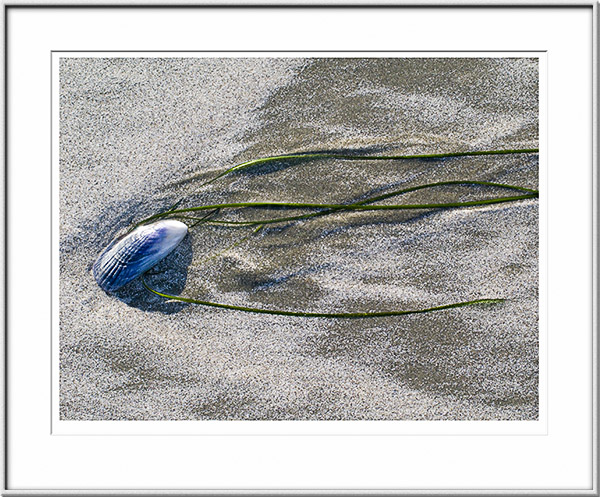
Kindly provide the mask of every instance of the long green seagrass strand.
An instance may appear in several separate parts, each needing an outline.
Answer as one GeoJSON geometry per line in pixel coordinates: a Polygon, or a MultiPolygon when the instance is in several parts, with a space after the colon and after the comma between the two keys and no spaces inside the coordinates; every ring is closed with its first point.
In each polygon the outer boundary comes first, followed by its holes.
{"type": "MultiPolygon", "coordinates": [[[[375,312],[339,312],[333,313],[283,310],[259,308],[226,304],[172,295],[157,291],[149,286],[142,274],[142,282],[145,288],[152,293],[164,298],[171,300],[217,308],[240,311],[244,312],[294,317],[325,318],[340,319],[344,318],[348,319],[369,318],[398,316],[431,312],[480,304],[489,304],[502,302],[506,299],[479,299],[443,305],[424,309],[402,310],[383,311],[375,312]]],[[[263,226],[261,225],[248,235],[237,241],[225,249],[204,259],[206,263],[233,248],[238,246],[260,230],[263,226]]]]}
{"type": "MultiPolygon", "coordinates": [[[[206,219],[206,216],[201,218],[190,216],[183,214],[174,214],[175,210],[171,210],[157,215],[158,217],[171,216],[181,219],[197,221],[193,226],[201,223],[215,225],[238,225],[242,226],[246,225],[269,224],[301,220],[324,215],[332,214],[341,210],[351,211],[353,206],[358,205],[364,205],[407,193],[432,187],[446,185],[472,185],[497,187],[526,192],[526,194],[516,197],[511,197],[507,200],[506,197],[498,199],[490,199],[495,203],[500,203],[506,201],[529,199],[537,197],[539,193],[535,190],[506,184],[478,181],[446,181],[416,186],[391,192],[350,204],[343,204],[345,209],[324,209],[317,212],[313,212],[306,214],[291,216],[266,219],[238,221],[220,220],[206,219]]],[[[156,216],[142,221],[143,223],[156,218],[156,216]]],[[[443,204],[442,207],[451,207],[447,204],[443,204]]],[[[487,205],[491,201],[485,201],[487,205]]]]}
{"type": "Polygon", "coordinates": [[[539,152],[539,149],[516,149],[512,150],[500,150],[478,151],[435,154],[395,155],[369,156],[329,153],[320,153],[290,154],[256,159],[236,165],[226,170],[210,180],[202,184],[201,187],[207,185],[233,172],[248,168],[260,164],[264,164],[270,162],[284,160],[303,160],[326,159],[353,160],[399,160],[422,159],[439,159],[463,157],[494,155],[504,155],[534,153],[539,152]]]}
{"type": "Polygon", "coordinates": [[[164,217],[177,217],[205,221],[201,218],[187,217],[181,214],[198,211],[219,209],[254,208],[293,208],[320,209],[320,212],[313,213],[296,216],[244,221],[206,220],[207,224],[222,224],[241,225],[266,224],[304,219],[340,211],[347,211],[360,210],[364,211],[375,210],[408,210],[438,208],[456,208],[488,205],[534,198],[538,197],[539,193],[535,190],[506,184],[478,181],[446,181],[416,186],[391,192],[351,204],[327,204],[284,202],[251,202],[218,204],[171,210],[151,216],[143,220],[138,224],[143,224],[164,217]],[[498,197],[474,201],[418,204],[368,205],[374,202],[411,192],[433,187],[446,185],[473,185],[503,188],[526,192],[525,194],[516,196],[498,197]]]}
{"type": "Polygon", "coordinates": [[[468,306],[472,305],[498,303],[502,302],[506,299],[480,299],[469,301],[455,303],[422,309],[373,312],[346,312],[332,313],[312,312],[257,308],[219,303],[171,295],[156,291],[150,287],[142,275],[142,282],[147,290],[161,297],[182,302],[224,309],[255,313],[296,317],[345,318],[350,319],[384,317],[397,316],[424,313],[468,306]]]}

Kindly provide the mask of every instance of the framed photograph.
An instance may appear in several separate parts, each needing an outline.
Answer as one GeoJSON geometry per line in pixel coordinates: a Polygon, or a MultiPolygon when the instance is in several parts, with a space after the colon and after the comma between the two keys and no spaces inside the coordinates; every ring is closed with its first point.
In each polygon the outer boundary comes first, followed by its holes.
{"type": "Polygon", "coordinates": [[[543,493],[597,495],[596,240],[596,5],[410,5],[324,5],[34,6],[5,5],[5,192],[6,198],[5,455],[5,495],[331,494],[520,494],[543,493]]]}

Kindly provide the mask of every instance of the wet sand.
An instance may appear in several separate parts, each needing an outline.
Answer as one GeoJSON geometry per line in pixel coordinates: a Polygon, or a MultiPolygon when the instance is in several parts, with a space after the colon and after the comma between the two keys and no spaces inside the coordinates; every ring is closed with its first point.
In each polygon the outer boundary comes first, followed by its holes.
{"type": "MultiPolygon", "coordinates": [[[[90,268],[103,247],[137,221],[185,199],[180,207],[238,201],[350,202],[396,189],[439,181],[475,180],[538,188],[538,154],[379,162],[326,160],[269,164],[234,173],[200,189],[202,183],[235,164],[263,156],[320,151],[377,155],[443,153],[473,150],[537,148],[538,144],[538,68],[535,59],[60,59],[60,415],[65,420],[291,419],[296,420],[529,420],[538,418],[538,199],[462,209],[345,213],[268,226],[222,254],[223,249],[249,236],[254,227],[195,226],[177,250],[155,268],[147,280],[152,287],[168,293],[243,306],[329,312],[417,309],[482,298],[504,298],[505,302],[397,317],[345,320],[260,315],[167,301],[148,292],[137,279],[110,296],[97,287],[90,268]]],[[[472,200],[508,194],[500,189],[448,186],[409,194],[386,203],[472,200]]],[[[258,210],[228,213],[230,220],[283,214],[258,210]]]]}

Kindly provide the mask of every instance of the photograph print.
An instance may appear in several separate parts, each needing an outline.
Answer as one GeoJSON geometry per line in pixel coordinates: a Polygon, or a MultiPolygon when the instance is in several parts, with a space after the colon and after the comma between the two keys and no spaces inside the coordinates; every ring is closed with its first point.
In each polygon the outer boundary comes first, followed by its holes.
{"type": "Polygon", "coordinates": [[[539,59],[534,57],[497,57],[463,54],[442,57],[399,53],[298,57],[293,54],[207,54],[118,56],[91,53],[59,56],[54,105],[58,106],[58,211],[53,222],[58,223],[59,332],[58,349],[60,421],[209,420],[370,420],[538,420],[539,412],[539,59]]]}

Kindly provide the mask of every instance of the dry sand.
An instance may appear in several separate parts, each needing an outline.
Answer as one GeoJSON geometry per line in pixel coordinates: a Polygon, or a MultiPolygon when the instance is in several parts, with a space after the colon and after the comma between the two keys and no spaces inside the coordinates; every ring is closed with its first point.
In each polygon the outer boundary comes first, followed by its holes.
{"type": "MultiPolygon", "coordinates": [[[[157,267],[147,280],[158,290],[230,304],[323,312],[420,308],[480,298],[505,298],[506,302],[400,317],[353,320],[267,316],[168,302],[147,292],[136,280],[112,296],[101,291],[89,270],[101,250],[134,222],[186,198],[183,206],[230,201],[282,201],[345,202],[402,187],[447,180],[483,180],[538,188],[538,155],[498,156],[423,161],[282,163],[245,170],[199,190],[199,184],[235,164],[262,156],[321,150],[394,154],[437,153],[471,150],[533,148],[538,146],[538,65],[534,59],[122,59],[69,58],[60,62],[60,414],[64,420],[282,419],[472,419],[521,420],[538,418],[538,199],[475,208],[413,212],[349,213],[268,227],[220,256],[205,260],[251,232],[251,228],[195,227],[177,250],[157,267]]],[[[416,192],[396,201],[416,202],[475,199],[507,192],[478,188],[445,187],[432,192],[416,192]]]]}

